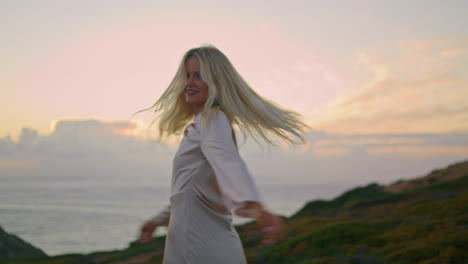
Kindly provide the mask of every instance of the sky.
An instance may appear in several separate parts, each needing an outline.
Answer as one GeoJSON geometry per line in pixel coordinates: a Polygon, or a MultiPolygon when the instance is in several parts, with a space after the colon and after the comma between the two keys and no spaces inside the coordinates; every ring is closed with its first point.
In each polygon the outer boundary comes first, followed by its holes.
{"type": "Polygon", "coordinates": [[[205,43],[214,44],[226,54],[240,73],[259,94],[302,114],[311,128],[306,132],[307,144],[293,148],[284,146],[265,150],[248,141],[240,150],[256,180],[315,184],[342,183],[352,186],[373,182],[388,184],[399,179],[421,176],[437,168],[468,159],[468,36],[468,1],[395,0],[267,1],[254,0],[226,1],[154,1],[92,0],[70,1],[0,0],[0,105],[4,107],[0,114],[0,176],[15,177],[38,175],[53,177],[130,177],[162,184],[169,183],[171,161],[178,143],[156,143],[145,129],[152,118],[151,113],[143,113],[131,118],[132,114],[153,104],[169,84],[185,51],[205,43]]]}

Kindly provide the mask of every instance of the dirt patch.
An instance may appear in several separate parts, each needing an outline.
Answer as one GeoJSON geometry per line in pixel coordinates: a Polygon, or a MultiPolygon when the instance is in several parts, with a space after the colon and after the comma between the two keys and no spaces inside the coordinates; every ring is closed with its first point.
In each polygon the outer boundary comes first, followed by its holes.
{"type": "Polygon", "coordinates": [[[161,251],[157,251],[139,254],[130,258],[130,259],[125,260],[112,263],[114,264],[140,264],[147,263],[154,257],[163,254],[163,251],[159,250],[161,251]]]}
{"type": "Polygon", "coordinates": [[[385,191],[391,193],[398,193],[412,189],[446,181],[453,180],[460,178],[468,174],[468,160],[450,166],[444,169],[439,169],[433,171],[427,175],[422,177],[410,180],[402,180],[395,183],[387,186],[382,189],[385,191]]]}

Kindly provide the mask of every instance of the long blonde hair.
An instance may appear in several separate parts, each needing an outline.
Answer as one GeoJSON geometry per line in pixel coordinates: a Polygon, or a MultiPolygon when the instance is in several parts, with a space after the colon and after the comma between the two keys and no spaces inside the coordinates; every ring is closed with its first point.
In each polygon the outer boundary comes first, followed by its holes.
{"type": "Polygon", "coordinates": [[[303,133],[307,126],[303,121],[300,114],[283,108],[257,94],[239,74],[225,55],[213,45],[205,45],[190,50],[185,53],[176,74],[168,87],[158,100],[149,108],[141,110],[136,113],[154,109],[155,117],[150,127],[158,120],[159,139],[175,134],[179,134],[193,118],[194,114],[192,106],[186,103],[184,93],[186,78],[185,62],[192,56],[196,56],[200,63],[201,78],[208,86],[208,97],[204,105],[203,113],[210,113],[202,116],[205,122],[209,122],[211,115],[213,106],[219,107],[226,115],[233,127],[237,127],[244,136],[251,135],[259,144],[263,142],[274,146],[273,138],[278,137],[290,143],[298,143],[295,138],[304,143],[303,133]]]}

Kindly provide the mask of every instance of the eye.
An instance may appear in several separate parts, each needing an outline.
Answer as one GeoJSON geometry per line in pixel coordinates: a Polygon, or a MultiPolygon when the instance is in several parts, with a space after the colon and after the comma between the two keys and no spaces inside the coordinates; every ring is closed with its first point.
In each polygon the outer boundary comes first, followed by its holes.
{"type": "Polygon", "coordinates": [[[201,74],[198,72],[196,72],[196,75],[197,79],[201,80],[202,78],[201,79],[201,74]]]}

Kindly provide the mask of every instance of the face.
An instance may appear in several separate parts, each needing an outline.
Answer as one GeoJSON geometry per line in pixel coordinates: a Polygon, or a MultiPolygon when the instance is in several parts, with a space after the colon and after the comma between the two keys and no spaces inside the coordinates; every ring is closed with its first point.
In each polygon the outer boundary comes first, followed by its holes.
{"type": "Polygon", "coordinates": [[[187,74],[185,89],[184,88],[186,102],[193,106],[195,114],[201,112],[206,101],[208,97],[208,85],[201,79],[200,64],[198,58],[195,56],[191,56],[186,60],[185,65],[186,70],[187,74]]]}

